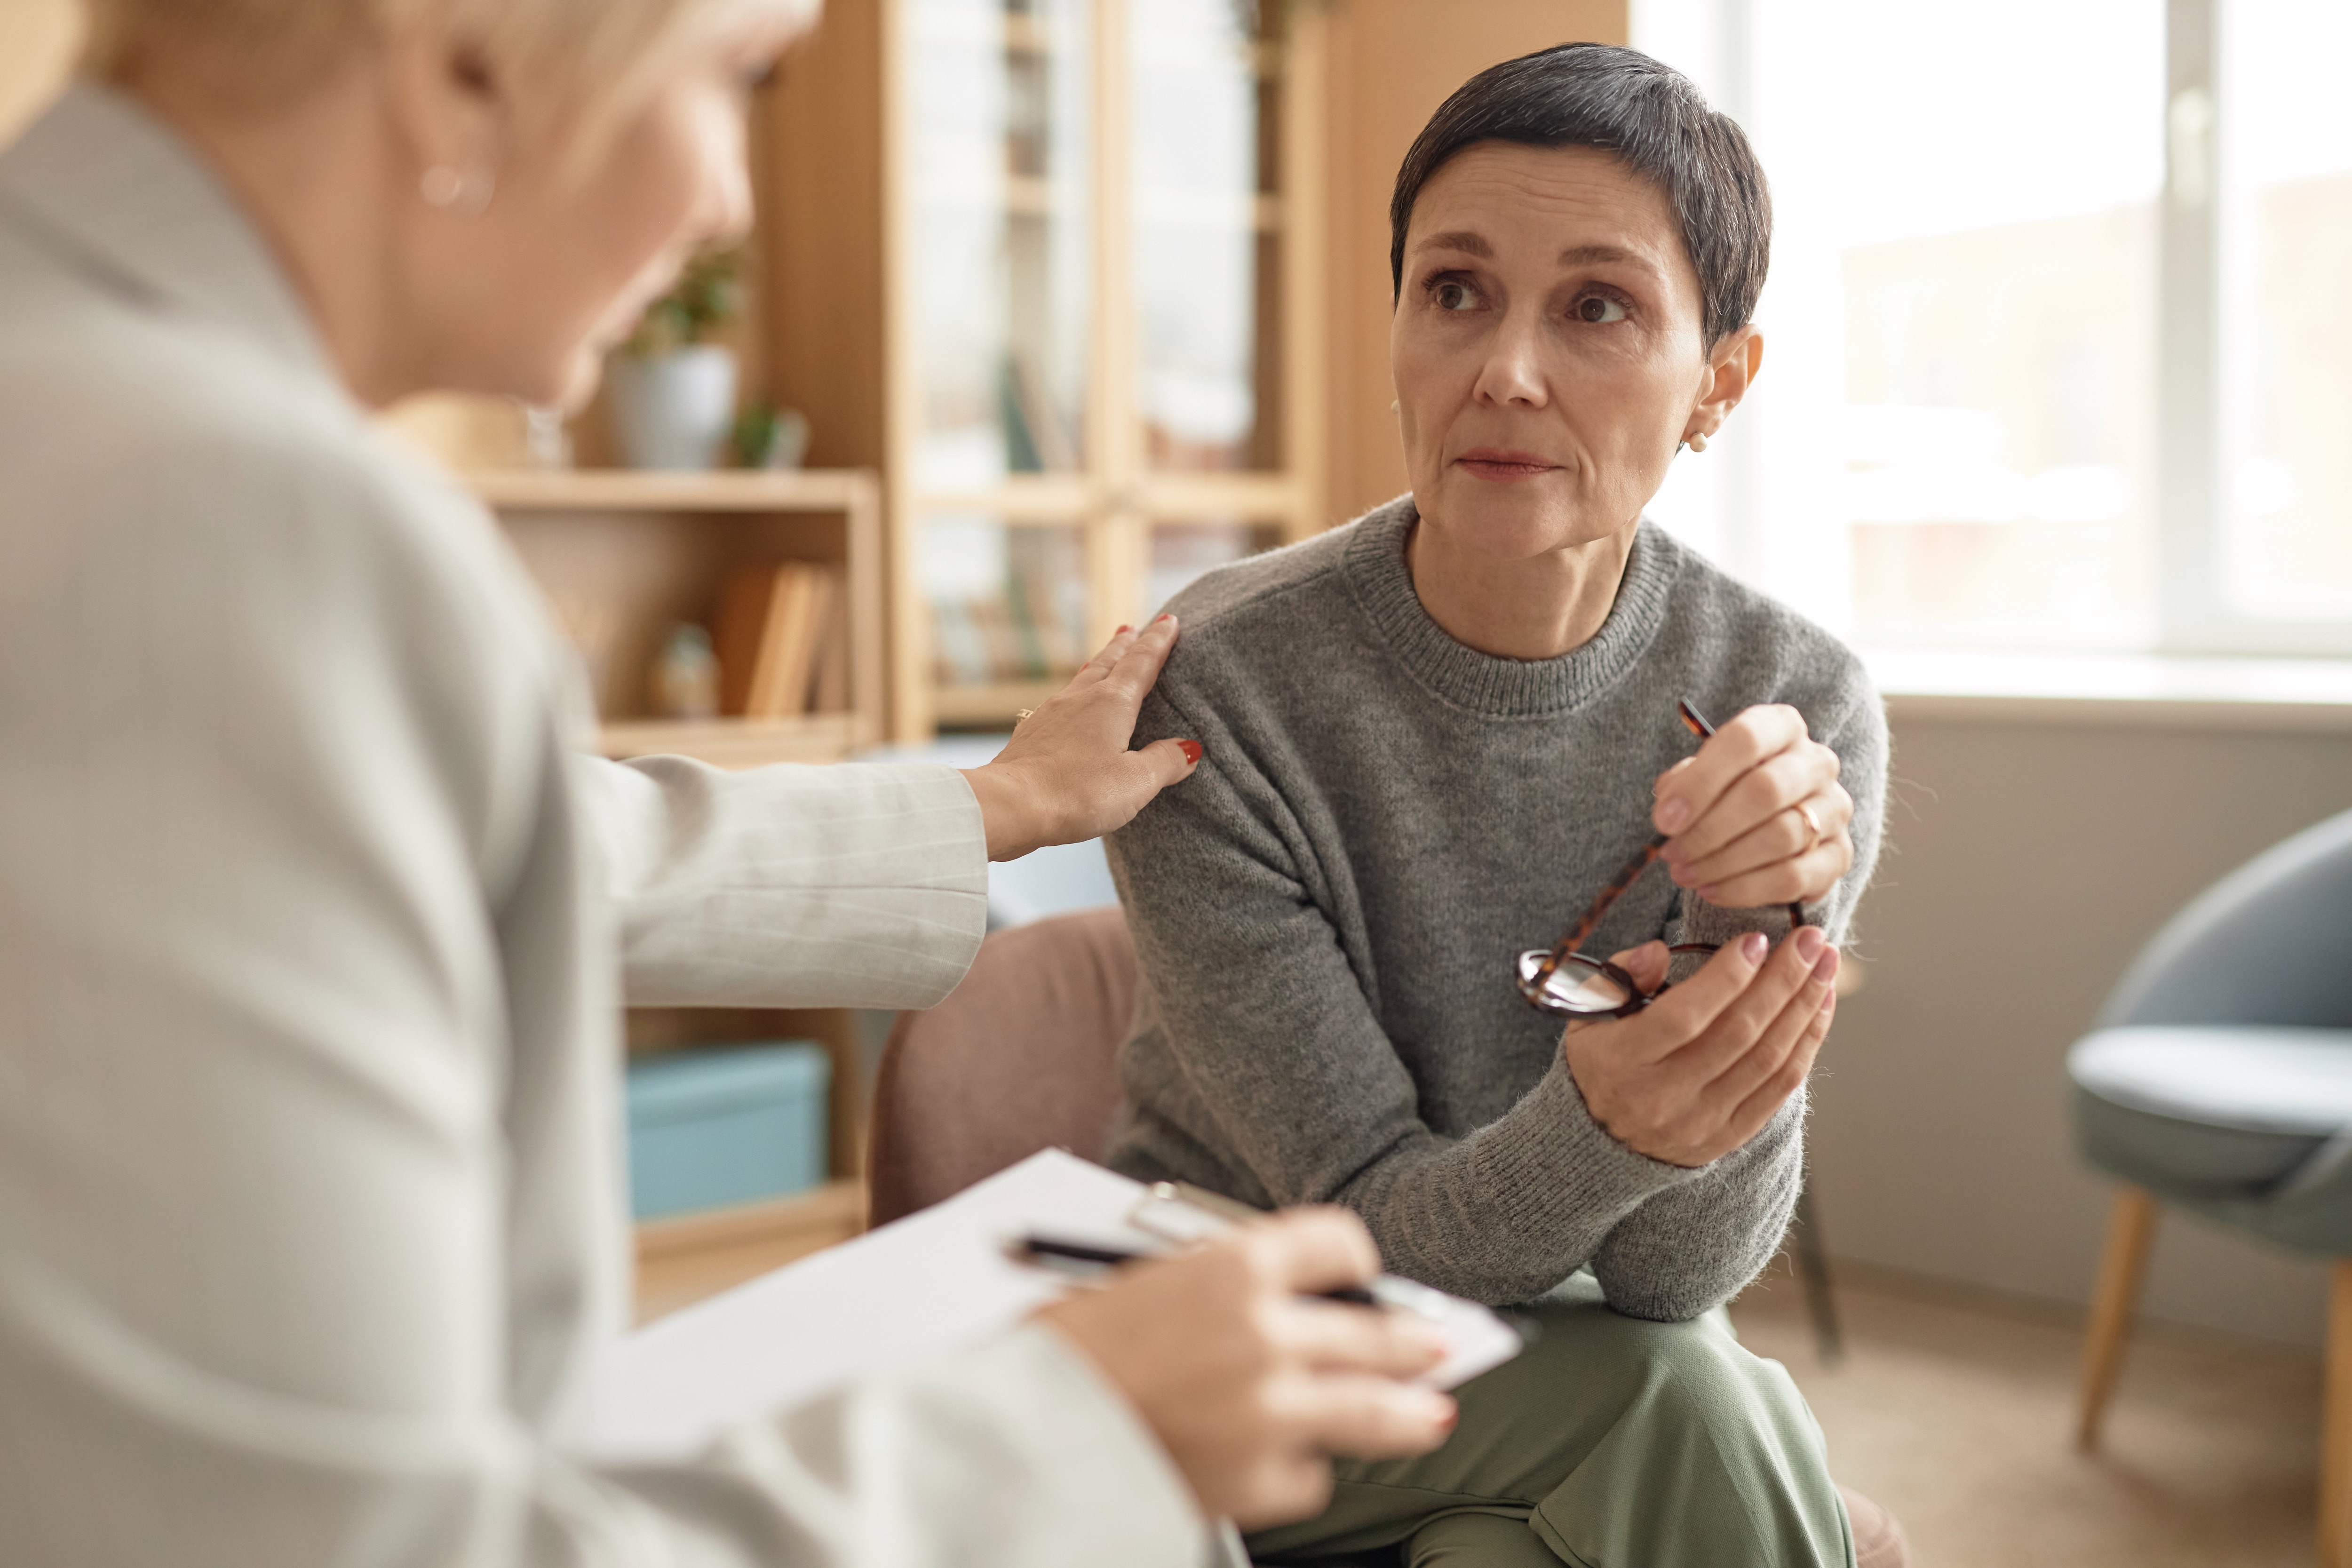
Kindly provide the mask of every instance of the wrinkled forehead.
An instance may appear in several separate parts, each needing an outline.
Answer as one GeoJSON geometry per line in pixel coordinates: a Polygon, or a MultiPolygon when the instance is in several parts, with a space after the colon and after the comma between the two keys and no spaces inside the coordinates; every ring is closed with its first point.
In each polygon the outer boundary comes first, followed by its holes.
{"type": "Polygon", "coordinates": [[[1654,272],[1661,282],[1698,296],[1698,278],[1673,204],[1661,185],[1606,149],[1586,145],[1546,146],[1487,140],[1465,146],[1431,174],[1415,196],[1404,245],[1407,258],[1445,249],[1479,258],[1519,262],[1546,258],[1561,268],[1612,263],[1654,272]]]}

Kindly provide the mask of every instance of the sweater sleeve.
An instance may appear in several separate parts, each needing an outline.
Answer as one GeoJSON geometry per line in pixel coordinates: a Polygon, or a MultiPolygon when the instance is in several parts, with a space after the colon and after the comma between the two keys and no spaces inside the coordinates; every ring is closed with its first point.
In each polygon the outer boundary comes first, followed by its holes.
{"type": "MultiPolygon", "coordinates": [[[[1753,1140],[1709,1166],[1700,1179],[1647,1200],[1615,1226],[1593,1260],[1594,1271],[1611,1305],[1626,1315],[1665,1321],[1687,1320],[1733,1298],[1759,1273],[1779,1248],[1803,1184],[1803,1123],[1807,1097],[1801,1088],[1753,1140]]],[[[1840,946],[1849,942],[1853,910],[1874,868],[1882,836],[1888,741],[1881,703],[1857,664],[1845,672],[1831,718],[1807,715],[1815,737],[1839,753],[1843,783],[1854,799],[1854,865],[1824,900],[1806,911],[1840,946]]],[[[1748,930],[1764,929],[1778,936],[1786,922],[1777,910],[1722,910],[1692,899],[1679,909],[1668,940],[1723,942],[1748,930]]]]}
{"type": "Polygon", "coordinates": [[[1363,1216],[1390,1269],[1475,1300],[1499,1304],[1538,1296],[1590,1260],[1614,1226],[1653,1195],[1697,1180],[1701,1173],[1647,1159],[1612,1139],[1591,1116],[1562,1059],[1509,1111],[1465,1138],[1441,1136],[1421,1117],[1415,1084],[1375,1016],[1328,917],[1311,893],[1280,829],[1280,793],[1249,764],[1248,749],[1207,710],[1179,711],[1164,680],[1148,704],[1138,739],[1172,733],[1202,737],[1207,754],[1199,770],[1108,840],[1112,863],[1146,978],[1138,1029],[1160,1037],[1125,1056],[1130,1096],[1192,1122],[1181,1130],[1244,1171],[1258,1190],[1234,1195],[1274,1204],[1340,1202],[1363,1216]],[[1171,1079],[1139,1083],[1137,1075],[1162,1072],[1171,1079]]]}

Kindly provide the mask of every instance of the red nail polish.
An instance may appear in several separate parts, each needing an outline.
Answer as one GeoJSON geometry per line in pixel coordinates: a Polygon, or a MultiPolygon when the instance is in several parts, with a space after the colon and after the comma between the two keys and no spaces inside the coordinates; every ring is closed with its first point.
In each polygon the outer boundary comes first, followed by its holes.
{"type": "Polygon", "coordinates": [[[1180,749],[1185,756],[1189,764],[1197,764],[1203,754],[1203,748],[1198,742],[1187,739],[1179,741],[1180,749]]]}
{"type": "Polygon", "coordinates": [[[1129,624],[1121,624],[1117,629],[1116,635],[1124,635],[1133,630],[1129,624]]]}
{"type": "Polygon", "coordinates": [[[1160,621],[1167,621],[1173,618],[1172,614],[1164,612],[1156,617],[1155,624],[1160,621]]]}

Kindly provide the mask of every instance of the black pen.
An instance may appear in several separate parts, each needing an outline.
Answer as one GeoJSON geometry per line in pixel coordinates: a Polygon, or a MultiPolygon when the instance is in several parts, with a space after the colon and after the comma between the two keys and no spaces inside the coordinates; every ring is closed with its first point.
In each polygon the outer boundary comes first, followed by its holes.
{"type": "MultiPolygon", "coordinates": [[[[1115,1268],[1158,1256],[1127,1249],[1062,1240],[1031,1234],[1025,1235],[1012,1244],[1012,1250],[1025,1258],[1064,1260],[1115,1268]]],[[[1376,1307],[1381,1304],[1370,1289],[1349,1286],[1310,1293],[1317,1299],[1365,1307],[1376,1307]]]]}

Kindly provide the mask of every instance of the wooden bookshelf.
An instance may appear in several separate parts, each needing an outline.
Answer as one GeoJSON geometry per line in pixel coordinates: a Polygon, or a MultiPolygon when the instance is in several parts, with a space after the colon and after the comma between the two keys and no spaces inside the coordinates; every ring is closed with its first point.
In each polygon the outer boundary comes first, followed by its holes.
{"type": "Polygon", "coordinates": [[[828,1180],[817,1188],[784,1197],[651,1219],[636,1226],[636,1310],[642,1322],[861,1233],[865,1226],[867,1110],[860,1030],[855,1013],[841,1008],[632,1007],[625,1016],[629,1057],[638,1060],[680,1049],[789,1040],[812,1041],[824,1048],[831,1063],[827,1113],[828,1180]]]}
{"type": "Polygon", "coordinates": [[[885,733],[887,648],[880,489],[875,476],[865,470],[669,472],[585,469],[486,471],[468,474],[466,482],[494,510],[598,678],[603,750],[617,758],[677,753],[726,767],[838,761],[885,733]],[[646,716],[645,677],[667,626],[678,622],[711,623],[719,584],[735,565],[770,559],[805,559],[839,566],[846,574],[849,709],[786,719],[677,721],[646,716]]]}

